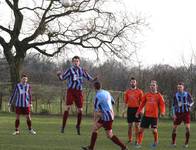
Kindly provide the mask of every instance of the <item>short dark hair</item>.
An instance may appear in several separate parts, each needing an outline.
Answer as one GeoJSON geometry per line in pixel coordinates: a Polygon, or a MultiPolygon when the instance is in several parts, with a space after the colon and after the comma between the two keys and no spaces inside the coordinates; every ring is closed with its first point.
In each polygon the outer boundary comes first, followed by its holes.
{"type": "Polygon", "coordinates": [[[136,80],[135,77],[131,77],[130,80],[136,80]]]}
{"type": "Polygon", "coordinates": [[[184,82],[180,81],[179,83],[178,81],[178,85],[183,85],[184,87],[184,82]]]}
{"type": "Polygon", "coordinates": [[[72,58],[72,62],[74,59],[79,59],[80,61],[80,57],[79,56],[75,56],[72,58]]]}
{"type": "Polygon", "coordinates": [[[28,77],[27,74],[23,73],[21,76],[21,78],[26,77],[28,77]]]}
{"type": "Polygon", "coordinates": [[[94,88],[97,90],[101,89],[101,83],[99,81],[95,81],[97,82],[94,82],[94,88]]]}

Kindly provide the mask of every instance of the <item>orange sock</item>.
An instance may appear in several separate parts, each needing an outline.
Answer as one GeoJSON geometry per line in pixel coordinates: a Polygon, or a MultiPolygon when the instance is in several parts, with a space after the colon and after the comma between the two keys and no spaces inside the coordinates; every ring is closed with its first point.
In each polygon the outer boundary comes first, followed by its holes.
{"type": "Polygon", "coordinates": [[[140,144],[142,143],[144,132],[142,131],[141,130],[138,134],[138,139],[137,143],[140,144]]]}
{"type": "Polygon", "coordinates": [[[153,132],[154,138],[154,143],[157,144],[158,144],[158,132],[156,131],[157,132],[153,132]]]}
{"type": "Polygon", "coordinates": [[[139,128],[137,127],[135,127],[135,141],[137,141],[139,132],[139,128]]]}
{"type": "Polygon", "coordinates": [[[129,127],[128,130],[128,137],[130,142],[132,142],[132,128],[129,127]]]}

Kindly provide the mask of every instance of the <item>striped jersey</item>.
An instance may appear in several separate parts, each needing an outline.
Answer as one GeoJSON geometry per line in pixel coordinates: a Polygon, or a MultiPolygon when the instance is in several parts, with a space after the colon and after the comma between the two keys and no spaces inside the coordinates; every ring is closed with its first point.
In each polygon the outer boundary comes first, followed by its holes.
{"type": "Polygon", "coordinates": [[[71,66],[73,67],[68,68],[70,69],[65,70],[65,72],[60,75],[59,78],[61,80],[67,80],[67,85],[68,89],[73,89],[82,90],[83,78],[85,78],[90,81],[94,80],[93,79],[82,67],[71,66]]]}
{"type": "Polygon", "coordinates": [[[173,109],[172,107],[173,114],[178,113],[188,112],[190,111],[190,107],[194,104],[191,96],[188,92],[185,91],[181,93],[179,92],[176,93],[173,100],[173,109]]]}
{"type": "Polygon", "coordinates": [[[101,119],[104,121],[110,121],[114,120],[114,114],[112,104],[114,103],[114,99],[113,98],[109,92],[105,90],[100,90],[98,91],[97,92],[95,97],[94,106],[94,111],[97,112],[101,112],[102,114],[101,119]]]}
{"type": "Polygon", "coordinates": [[[29,84],[25,84],[19,83],[15,86],[15,88],[11,97],[10,98],[9,102],[10,104],[15,103],[15,106],[18,107],[29,107],[31,103],[32,98],[31,91],[31,86],[29,84]]]}

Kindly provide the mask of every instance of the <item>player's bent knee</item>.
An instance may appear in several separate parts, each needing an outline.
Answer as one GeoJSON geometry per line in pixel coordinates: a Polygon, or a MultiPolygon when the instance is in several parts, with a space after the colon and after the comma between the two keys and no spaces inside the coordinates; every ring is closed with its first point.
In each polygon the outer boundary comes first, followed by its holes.
{"type": "Polygon", "coordinates": [[[107,130],[106,132],[107,138],[111,139],[113,136],[112,130],[107,130]]]}

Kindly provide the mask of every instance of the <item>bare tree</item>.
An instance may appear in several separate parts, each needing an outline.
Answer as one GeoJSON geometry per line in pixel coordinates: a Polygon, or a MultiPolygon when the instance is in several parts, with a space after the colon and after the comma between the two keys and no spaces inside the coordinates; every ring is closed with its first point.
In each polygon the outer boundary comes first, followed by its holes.
{"type": "MultiPolygon", "coordinates": [[[[105,0],[73,0],[71,5],[64,6],[57,0],[34,0],[30,1],[24,0],[6,0],[0,4],[5,5],[4,9],[11,12],[10,20],[8,19],[0,22],[0,45],[2,46],[5,57],[9,65],[12,86],[17,82],[18,82],[24,60],[28,52],[34,50],[46,56],[52,57],[61,52],[67,50],[76,46],[80,49],[88,48],[97,53],[101,51],[108,55],[112,54],[121,58],[128,58],[132,51],[126,47],[128,41],[134,45],[135,43],[128,38],[128,35],[134,34],[141,29],[139,27],[145,25],[144,20],[137,16],[135,16],[130,22],[130,19],[124,16],[118,17],[111,12],[107,11],[104,7],[105,0]]],[[[2,16],[5,13],[1,12],[2,16]]],[[[1,11],[5,11],[2,8],[1,11]]]]}

